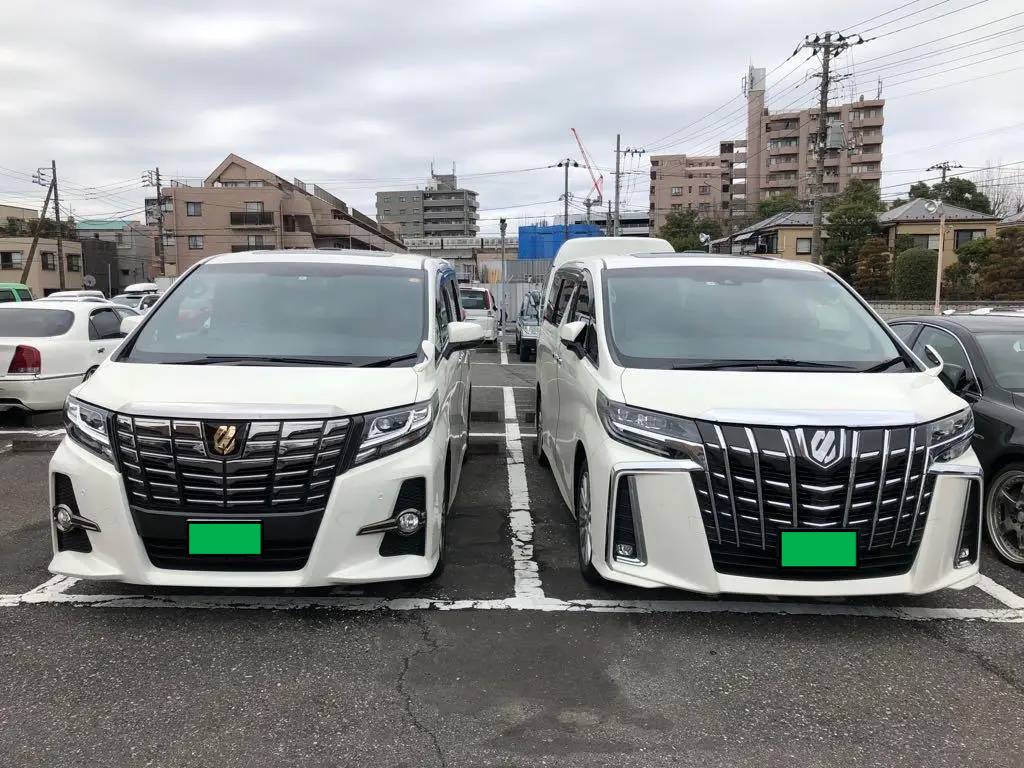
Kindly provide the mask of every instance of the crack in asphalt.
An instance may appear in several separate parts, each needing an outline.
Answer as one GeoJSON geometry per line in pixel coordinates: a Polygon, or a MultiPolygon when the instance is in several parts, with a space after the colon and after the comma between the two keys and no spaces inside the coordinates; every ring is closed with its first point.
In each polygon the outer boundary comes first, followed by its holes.
{"type": "Polygon", "coordinates": [[[995,676],[1013,689],[1016,693],[1024,693],[1024,683],[1013,676],[1011,672],[1001,667],[994,661],[986,657],[979,651],[972,650],[955,638],[946,636],[935,628],[922,624],[922,631],[937,640],[941,644],[958,654],[969,659],[986,671],[995,676]]]}
{"type": "Polygon", "coordinates": [[[402,671],[396,682],[396,691],[403,697],[403,708],[414,729],[430,739],[439,765],[443,768],[447,768],[445,756],[437,735],[421,721],[413,711],[412,695],[406,690],[405,684],[406,678],[410,670],[412,659],[425,653],[436,653],[439,649],[439,645],[435,639],[430,636],[430,630],[423,616],[416,614],[413,619],[420,629],[423,644],[427,646],[426,650],[420,648],[402,658],[402,671]]]}

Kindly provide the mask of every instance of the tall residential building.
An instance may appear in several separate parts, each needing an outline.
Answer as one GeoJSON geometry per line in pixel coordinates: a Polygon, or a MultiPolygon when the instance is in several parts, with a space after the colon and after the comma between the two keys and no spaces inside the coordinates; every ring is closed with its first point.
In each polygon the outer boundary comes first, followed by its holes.
{"type": "MultiPolygon", "coordinates": [[[[750,67],[746,80],[747,120],[745,140],[721,140],[718,156],[652,155],[650,202],[653,232],[657,230],[670,210],[688,208],[721,218],[741,219],[755,214],[758,201],[764,198],[789,193],[809,202],[814,190],[817,154],[818,108],[771,112],[766,98],[765,69],[750,67]],[[713,167],[719,168],[718,185],[707,183],[700,173],[713,167]]],[[[881,178],[884,99],[870,99],[860,96],[856,101],[829,106],[827,119],[842,124],[848,149],[831,151],[825,156],[825,194],[835,194],[845,189],[851,178],[858,178],[878,186],[881,178]]]]}
{"type": "Polygon", "coordinates": [[[456,174],[435,174],[432,169],[430,181],[425,189],[384,191],[376,193],[377,222],[391,228],[403,237],[426,237],[477,236],[478,204],[476,192],[459,188],[456,174]]]}
{"type": "MultiPolygon", "coordinates": [[[[177,275],[206,256],[227,252],[321,247],[400,251],[407,250],[395,234],[320,187],[296,179],[290,182],[232,153],[198,186],[174,184],[161,190],[161,205],[163,212],[165,275],[177,275]]],[[[156,224],[156,198],[147,201],[147,224],[156,224]]]]}

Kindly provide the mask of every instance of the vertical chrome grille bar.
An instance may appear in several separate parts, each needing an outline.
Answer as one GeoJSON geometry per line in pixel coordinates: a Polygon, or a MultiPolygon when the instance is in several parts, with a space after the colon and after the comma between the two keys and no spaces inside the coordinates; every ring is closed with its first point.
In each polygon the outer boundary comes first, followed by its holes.
{"type": "Polygon", "coordinates": [[[914,461],[916,428],[912,426],[909,430],[907,460],[904,481],[897,510],[892,540],[890,547],[894,548],[896,544],[898,533],[906,496],[909,488],[909,482],[914,461]]]}
{"type": "Polygon", "coordinates": [[[705,454],[704,461],[704,472],[706,481],[717,540],[720,545],[723,542],[719,522],[712,475],[708,465],[707,454],[707,450],[705,446],[704,450],[705,454]]]}
{"type": "Polygon", "coordinates": [[[890,441],[890,430],[886,429],[883,434],[883,443],[881,455],[881,466],[876,497],[876,503],[872,523],[871,531],[869,539],[868,548],[870,550],[872,546],[885,490],[885,483],[890,441]]]}
{"type": "Polygon", "coordinates": [[[842,527],[846,528],[848,525],[852,502],[853,495],[856,483],[856,476],[859,451],[859,432],[855,430],[851,432],[850,463],[850,468],[848,485],[842,522],[842,527]]]}
{"type": "Polygon", "coordinates": [[[790,480],[789,479],[792,517],[792,523],[794,527],[798,527],[798,498],[797,489],[796,458],[795,451],[788,430],[782,429],[780,432],[785,448],[788,460],[790,480]]]}
{"type": "Polygon", "coordinates": [[[765,520],[762,488],[760,470],[760,455],[758,447],[751,428],[745,428],[745,431],[752,456],[754,469],[756,494],[760,527],[762,550],[766,549],[766,541],[765,520]]]}
{"type": "Polygon", "coordinates": [[[917,498],[908,538],[908,546],[912,541],[923,498],[923,493],[926,483],[929,460],[930,448],[928,442],[926,433],[923,456],[921,467],[917,498]]]}
{"type": "Polygon", "coordinates": [[[740,544],[739,527],[739,517],[737,513],[735,501],[729,456],[729,450],[728,445],[725,440],[721,429],[717,424],[713,426],[722,451],[730,504],[734,527],[735,535],[735,542],[738,548],[740,544]]]}

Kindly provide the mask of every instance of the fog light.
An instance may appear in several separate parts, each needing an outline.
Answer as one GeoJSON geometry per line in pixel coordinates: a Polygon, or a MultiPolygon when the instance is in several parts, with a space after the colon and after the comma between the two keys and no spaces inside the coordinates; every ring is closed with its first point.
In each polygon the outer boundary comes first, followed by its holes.
{"type": "Polygon", "coordinates": [[[422,524],[420,513],[416,510],[409,509],[400,513],[397,519],[397,523],[398,531],[404,535],[410,535],[416,533],[420,528],[422,524]]]}
{"type": "Polygon", "coordinates": [[[615,553],[617,557],[632,558],[635,556],[635,549],[633,545],[624,543],[615,544],[615,553]]]}
{"type": "Polygon", "coordinates": [[[75,526],[73,519],[73,513],[70,508],[62,504],[56,507],[54,513],[54,518],[57,529],[62,532],[66,533],[72,530],[75,526]]]}
{"type": "Polygon", "coordinates": [[[961,547],[958,553],[956,564],[958,566],[968,565],[971,561],[971,551],[966,547],[961,547]]]}

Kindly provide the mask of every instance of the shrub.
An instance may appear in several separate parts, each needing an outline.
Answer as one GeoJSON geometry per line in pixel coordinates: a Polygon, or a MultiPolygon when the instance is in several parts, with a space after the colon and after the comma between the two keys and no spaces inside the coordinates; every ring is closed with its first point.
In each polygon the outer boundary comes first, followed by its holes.
{"type": "Polygon", "coordinates": [[[937,255],[934,251],[923,248],[912,248],[899,253],[896,257],[893,270],[893,289],[894,297],[899,300],[927,300],[934,297],[937,255]]]}
{"type": "Polygon", "coordinates": [[[889,297],[891,293],[891,255],[888,251],[884,239],[875,237],[867,240],[861,248],[857,256],[854,283],[855,287],[863,296],[873,299],[884,299],[889,297]]]}

